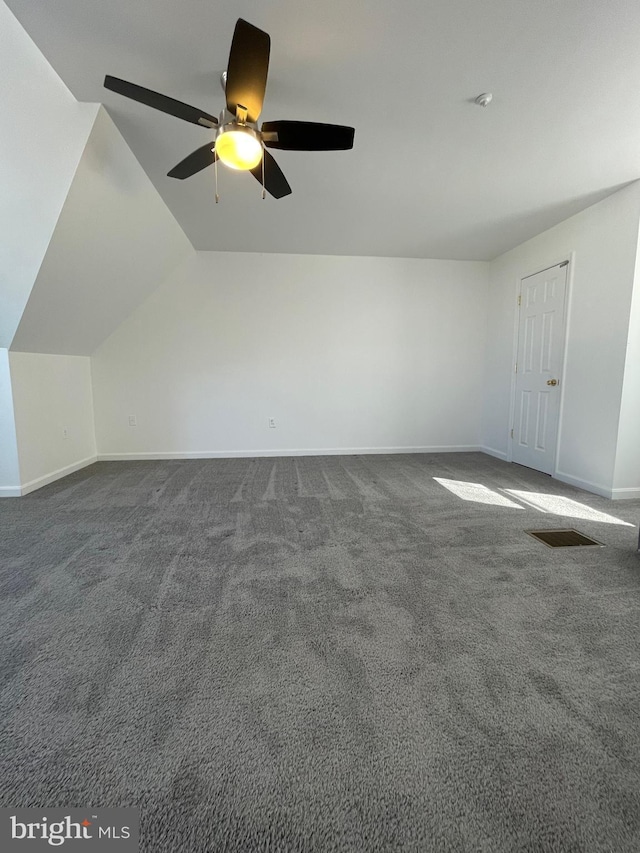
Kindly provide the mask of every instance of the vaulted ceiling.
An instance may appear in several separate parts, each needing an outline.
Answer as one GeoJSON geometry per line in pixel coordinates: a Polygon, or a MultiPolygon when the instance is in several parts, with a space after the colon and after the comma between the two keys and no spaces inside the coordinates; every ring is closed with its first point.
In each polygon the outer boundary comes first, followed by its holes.
{"type": "Polygon", "coordinates": [[[7,0],[9,6],[78,100],[103,102],[129,145],[195,247],[212,250],[423,257],[488,260],[594,202],[640,176],[640,5],[634,0],[484,0],[411,0],[358,2],[303,0],[158,0],[136,4],[128,0],[7,0]],[[108,72],[216,113],[224,103],[219,77],[225,67],[236,18],[243,17],[270,33],[272,42],[269,79],[262,120],[295,119],[351,124],[357,128],[354,151],[325,153],[275,152],[294,194],[279,201],[260,199],[260,188],[250,175],[219,169],[221,202],[215,205],[212,168],[183,182],[166,177],[167,171],[191,151],[207,142],[208,130],[187,124],[106,91],[101,83],[108,72]],[[493,102],[485,110],[472,102],[476,94],[493,92],[493,102]]]}

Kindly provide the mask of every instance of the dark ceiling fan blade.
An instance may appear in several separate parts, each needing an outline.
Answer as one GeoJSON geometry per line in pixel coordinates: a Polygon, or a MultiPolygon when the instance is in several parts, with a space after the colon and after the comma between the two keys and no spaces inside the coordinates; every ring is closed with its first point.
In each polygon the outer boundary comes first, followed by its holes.
{"type": "Polygon", "coordinates": [[[347,126],[311,122],[295,121],[272,121],[263,123],[264,144],[270,148],[286,150],[344,150],[353,148],[355,129],[347,126]],[[269,138],[271,134],[277,134],[275,141],[269,138]]]}
{"type": "Polygon", "coordinates": [[[237,20],[232,42],[227,70],[226,89],[227,109],[235,115],[237,106],[240,105],[247,109],[247,121],[256,122],[261,112],[266,87],[270,49],[270,38],[268,34],[242,19],[237,20]]]}
{"type": "Polygon", "coordinates": [[[105,88],[158,110],[192,123],[209,127],[218,125],[218,119],[207,113],[189,105],[169,97],[121,79],[107,75],[104,81],[105,88]]]}
{"type": "Polygon", "coordinates": [[[182,180],[191,176],[202,170],[215,162],[217,156],[214,150],[215,142],[212,141],[194,151],[174,167],[168,174],[168,176],[182,180]]]}
{"type": "Polygon", "coordinates": [[[264,160],[264,184],[265,188],[274,198],[278,199],[292,193],[292,190],[280,168],[271,154],[265,150],[263,154],[263,159],[251,172],[262,185],[263,177],[262,169],[264,160]]]}

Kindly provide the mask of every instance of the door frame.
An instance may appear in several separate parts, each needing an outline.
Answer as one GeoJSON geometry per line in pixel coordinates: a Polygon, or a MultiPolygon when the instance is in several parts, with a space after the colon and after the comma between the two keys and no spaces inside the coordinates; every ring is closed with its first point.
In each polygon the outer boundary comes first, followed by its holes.
{"type": "Polygon", "coordinates": [[[514,319],[511,370],[509,421],[507,432],[507,462],[513,462],[513,440],[512,431],[515,425],[516,383],[516,377],[515,368],[518,354],[519,332],[521,307],[518,303],[518,298],[521,294],[522,283],[524,279],[566,262],[568,263],[564,305],[563,328],[563,338],[560,371],[560,397],[558,413],[558,426],[553,456],[552,477],[556,479],[558,472],[558,451],[562,438],[565,397],[564,392],[566,377],[567,352],[570,326],[569,320],[572,302],[575,262],[575,250],[568,250],[558,258],[552,259],[545,263],[539,263],[527,271],[523,271],[517,274],[514,284],[514,302],[515,306],[514,319]]]}

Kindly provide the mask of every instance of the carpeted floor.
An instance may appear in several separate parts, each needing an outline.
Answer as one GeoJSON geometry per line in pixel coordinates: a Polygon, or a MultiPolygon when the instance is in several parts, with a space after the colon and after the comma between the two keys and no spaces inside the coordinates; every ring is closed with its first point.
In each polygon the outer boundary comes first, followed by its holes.
{"type": "Polygon", "coordinates": [[[636,553],[640,502],[610,502],[481,454],[434,455],[212,460],[96,464],[22,499],[0,501],[0,806],[140,806],[143,831],[142,850],[155,853],[182,851],[533,851],[640,851],[640,559],[636,553]],[[575,526],[607,547],[550,550],[527,535],[524,529],[575,526]],[[501,489],[525,491],[526,503],[501,489]],[[612,523],[599,511],[631,524],[612,523]]]}

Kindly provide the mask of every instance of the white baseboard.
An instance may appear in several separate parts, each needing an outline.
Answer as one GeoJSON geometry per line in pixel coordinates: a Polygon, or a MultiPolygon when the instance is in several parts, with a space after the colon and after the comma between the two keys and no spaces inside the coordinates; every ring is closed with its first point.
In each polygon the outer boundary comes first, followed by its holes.
{"type": "Polygon", "coordinates": [[[477,452],[481,450],[480,446],[462,445],[458,446],[380,447],[333,448],[313,449],[244,450],[208,451],[133,452],[123,453],[99,453],[96,461],[134,461],[155,460],[265,457],[316,456],[348,455],[391,454],[415,454],[457,452],[477,452]]]}
{"type": "Polygon", "coordinates": [[[578,478],[561,471],[557,471],[552,476],[562,482],[576,487],[602,496],[612,500],[612,489],[609,487],[578,478]]]}
{"type": "Polygon", "coordinates": [[[507,461],[507,453],[495,449],[490,447],[485,446],[481,446],[479,449],[480,451],[503,461],[507,461]]]}
{"type": "Polygon", "coordinates": [[[555,478],[563,482],[602,496],[611,500],[627,500],[640,499],[640,487],[611,488],[572,476],[563,472],[558,471],[554,475],[555,478]]]}
{"type": "Polygon", "coordinates": [[[19,497],[22,495],[22,489],[18,486],[13,487],[0,487],[0,498],[19,497]]]}
{"type": "Polygon", "coordinates": [[[38,489],[87,466],[97,461],[97,456],[94,455],[40,477],[22,485],[20,491],[21,496],[26,495],[38,489]]]}
{"type": "Polygon", "coordinates": [[[640,488],[628,487],[630,488],[620,488],[611,490],[611,500],[632,499],[640,499],[640,488]]]}

